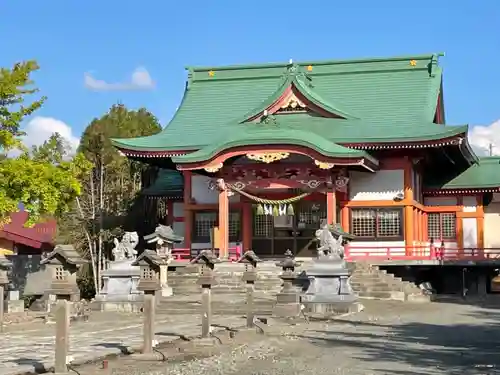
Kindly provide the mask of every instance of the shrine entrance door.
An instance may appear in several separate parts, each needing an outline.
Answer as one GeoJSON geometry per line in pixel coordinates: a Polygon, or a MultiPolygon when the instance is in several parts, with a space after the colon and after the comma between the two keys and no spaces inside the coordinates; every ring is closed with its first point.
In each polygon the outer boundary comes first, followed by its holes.
{"type": "Polygon", "coordinates": [[[281,258],[288,248],[297,256],[302,257],[308,257],[315,256],[316,245],[314,241],[315,232],[320,226],[321,220],[326,218],[326,196],[325,200],[320,202],[312,201],[302,201],[294,205],[294,215],[284,215],[280,216],[264,215],[257,215],[256,210],[253,210],[253,229],[252,248],[259,257],[270,258],[281,258]]]}

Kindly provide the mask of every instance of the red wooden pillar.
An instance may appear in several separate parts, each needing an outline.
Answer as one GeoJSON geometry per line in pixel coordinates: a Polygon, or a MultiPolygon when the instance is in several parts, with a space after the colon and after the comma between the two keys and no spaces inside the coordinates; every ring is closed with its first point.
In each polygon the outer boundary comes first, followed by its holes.
{"type": "Polygon", "coordinates": [[[219,207],[218,211],[219,231],[219,257],[222,259],[227,259],[229,255],[229,207],[228,190],[222,185],[219,191],[218,203],[219,207]]]}
{"type": "Polygon", "coordinates": [[[242,206],[242,242],[243,252],[251,250],[252,244],[251,246],[252,238],[252,205],[246,201],[242,206]]]}
{"type": "Polygon", "coordinates": [[[190,204],[192,200],[192,171],[183,171],[184,181],[184,194],[183,198],[184,208],[184,226],[185,224],[184,232],[184,246],[189,249],[191,249],[192,241],[193,217],[193,213],[190,209],[190,204]]]}
{"type": "Polygon", "coordinates": [[[336,198],[336,194],[335,190],[334,190],[326,192],[327,198],[327,220],[328,224],[336,224],[337,220],[336,210],[337,206],[336,198]]]}

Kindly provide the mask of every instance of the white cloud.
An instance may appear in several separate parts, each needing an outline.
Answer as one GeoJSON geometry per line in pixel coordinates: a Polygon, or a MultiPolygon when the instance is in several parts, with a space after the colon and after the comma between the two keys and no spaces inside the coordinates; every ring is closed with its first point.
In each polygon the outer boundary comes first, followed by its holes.
{"type": "Polygon", "coordinates": [[[100,80],[93,77],[91,73],[84,73],[84,84],[86,88],[96,91],[115,91],[138,90],[149,90],[155,88],[155,83],[146,68],[142,67],[137,67],[132,73],[130,79],[124,82],[109,83],[104,80],[100,80]]]}
{"type": "Polygon", "coordinates": [[[469,141],[471,145],[478,155],[481,156],[489,155],[490,151],[490,145],[492,146],[492,155],[500,155],[500,120],[497,121],[487,126],[475,126],[470,129],[469,134],[469,141]]]}
{"type": "Polygon", "coordinates": [[[31,119],[24,128],[26,134],[23,138],[23,142],[27,147],[38,146],[42,144],[54,133],[59,133],[68,143],[71,149],[71,153],[75,153],[81,140],[73,134],[71,127],[62,121],[51,117],[44,117],[38,116],[31,119]]]}

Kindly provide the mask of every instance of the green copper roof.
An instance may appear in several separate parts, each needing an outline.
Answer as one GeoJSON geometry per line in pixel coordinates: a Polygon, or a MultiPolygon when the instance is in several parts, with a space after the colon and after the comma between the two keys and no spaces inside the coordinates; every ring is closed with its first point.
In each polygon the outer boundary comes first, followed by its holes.
{"type": "Polygon", "coordinates": [[[367,153],[363,151],[351,149],[338,145],[334,143],[314,132],[288,128],[287,130],[277,124],[268,123],[264,124],[249,124],[238,127],[239,131],[234,134],[223,135],[212,144],[201,149],[195,152],[171,158],[174,163],[190,163],[208,160],[216,155],[221,151],[234,147],[249,145],[259,145],[263,144],[272,145],[279,145],[288,144],[307,147],[314,150],[327,157],[350,158],[359,158],[363,157],[375,164],[378,165],[378,161],[367,153]]]}
{"type": "MultiPolygon", "coordinates": [[[[381,143],[427,141],[446,138],[468,133],[468,126],[446,126],[429,123],[418,123],[411,128],[407,128],[404,123],[371,124],[361,120],[346,120],[311,116],[307,114],[291,114],[275,116],[276,124],[234,123],[227,124],[218,134],[213,136],[209,143],[193,145],[185,149],[202,149],[221,141],[221,134],[225,135],[226,143],[232,139],[240,141],[253,129],[266,126],[279,128],[283,132],[287,132],[287,139],[302,136],[306,132],[318,135],[333,142],[344,144],[353,143],[381,143]],[[408,130],[404,132],[398,130],[402,128],[408,130]]],[[[165,132],[154,136],[120,140],[120,145],[128,150],[159,151],[165,150],[165,145],[169,140],[169,135],[165,132]]],[[[174,147],[173,150],[181,150],[181,147],[174,147]]]]}
{"type": "Polygon", "coordinates": [[[292,81],[308,100],[331,112],[336,113],[348,119],[325,119],[312,116],[280,115],[279,117],[294,117],[302,131],[316,131],[315,128],[321,128],[321,135],[337,143],[348,142],[366,142],[376,140],[383,142],[428,139],[438,139],[440,134],[451,129],[432,123],[436,108],[443,73],[437,63],[438,55],[426,55],[379,59],[303,62],[292,65],[286,63],[240,66],[188,68],[189,77],[182,103],[168,126],[159,134],[147,137],[112,140],[115,145],[124,149],[166,151],[199,149],[218,141],[221,134],[235,134],[241,131],[240,122],[248,115],[260,110],[292,81]],[[291,66],[295,72],[290,73],[291,66]]]}
{"type": "Polygon", "coordinates": [[[434,188],[449,189],[466,189],[468,188],[473,189],[500,188],[500,157],[484,157],[479,159],[479,162],[471,166],[459,175],[447,182],[434,188]]]}
{"type": "Polygon", "coordinates": [[[183,197],[183,193],[184,183],[182,175],[179,171],[163,169],[160,169],[157,177],[154,183],[150,186],[142,190],[141,194],[148,196],[160,196],[165,197],[178,198],[183,197]]]}

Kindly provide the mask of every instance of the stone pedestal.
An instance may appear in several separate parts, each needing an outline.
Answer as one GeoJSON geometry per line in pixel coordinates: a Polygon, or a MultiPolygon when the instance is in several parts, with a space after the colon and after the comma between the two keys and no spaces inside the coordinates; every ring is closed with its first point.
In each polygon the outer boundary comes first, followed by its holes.
{"type": "Polygon", "coordinates": [[[168,262],[165,264],[160,266],[160,280],[161,288],[158,292],[159,296],[165,297],[172,296],[173,292],[172,288],[168,284],[168,262]]]}
{"type": "Polygon", "coordinates": [[[282,318],[289,318],[298,317],[301,312],[301,305],[300,296],[296,288],[293,287],[292,283],[296,276],[294,272],[290,270],[287,270],[282,273],[281,277],[283,281],[283,287],[281,291],[277,294],[276,299],[276,304],[273,310],[272,316],[282,318]]]}
{"type": "Polygon", "coordinates": [[[5,312],[10,313],[17,313],[24,312],[24,300],[20,300],[19,295],[19,291],[9,291],[7,296],[7,300],[5,302],[5,312]]]}
{"type": "Polygon", "coordinates": [[[110,262],[110,267],[102,273],[103,287],[96,299],[100,306],[101,311],[139,312],[142,307],[143,293],[136,288],[140,278],[140,271],[138,266],[133,266],[134,259],[125,259],[125,260],[110,262]]]}
{"type": "Polygon", "coordinates": [[[350,274],[345,262],[340,258],[333,256],[325,256],[316,259],[310,269],[305,271],[310,283],[305,295],[301,298],[304,304],[307,312],[327,316],[360,311],[361,305],[357,303],[358,296],[354,294],[349,282],[350,274]]]}

